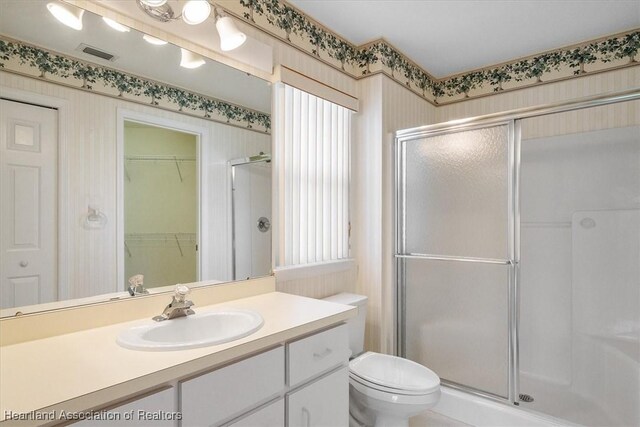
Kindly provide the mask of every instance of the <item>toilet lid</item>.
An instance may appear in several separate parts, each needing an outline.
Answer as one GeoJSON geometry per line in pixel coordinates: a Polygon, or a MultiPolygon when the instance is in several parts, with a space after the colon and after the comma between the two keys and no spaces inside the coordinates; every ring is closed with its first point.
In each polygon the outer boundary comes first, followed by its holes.
{"type": "Polygon", "coordinates": [[[351,361],[349,365],[351,373],[370,383],[379,385],[386,388],[415,392],[428,393],[437,389],[440,384],[440,379],[434,372],[424,366],[409,360],[393,356],[370,352],[367,352],[351,361]]]}

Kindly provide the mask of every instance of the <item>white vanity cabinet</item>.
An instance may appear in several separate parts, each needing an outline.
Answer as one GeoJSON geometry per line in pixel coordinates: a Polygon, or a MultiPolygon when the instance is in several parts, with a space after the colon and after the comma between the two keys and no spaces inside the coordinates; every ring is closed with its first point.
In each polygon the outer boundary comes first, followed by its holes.
{"type": "Polygon", "coordinates": [[[290,342],[276,348],[179,383],[182,418],[181,427],[223,426],[244,427],[299,427],[316,426],[339,427],[348,425],[348,372],[346,364],[350,355],[346,325],[339,326],[290,342]]]}
{"type": "Polygon", "coordinates": [[[347,364],[350,353],[346,325],[341,325],[298,339],[283,343],[277,347],[200,375],[178,381],[178,385],[127,403],[109,410],[121,414],[134,413],[132,420],[121,418],[118,422],[100,421],[87,421],[75,424],[79,426],[101,426],[198,427],[214,426],[235,427],[316,427],[348,427],[348,369],[347,364]],[[181,421],[151,419],[154,414],[180,413],[181,421]]]}

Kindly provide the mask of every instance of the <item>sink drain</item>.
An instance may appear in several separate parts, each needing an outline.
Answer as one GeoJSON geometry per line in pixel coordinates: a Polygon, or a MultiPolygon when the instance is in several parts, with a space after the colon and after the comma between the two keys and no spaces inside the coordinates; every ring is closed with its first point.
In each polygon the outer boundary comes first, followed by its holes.
{"type": "Polygon", "coordinates": [[[529,403],[534,401],[534,399],[531,395],[525,394],[519,394],[519,400],[522,402],[529,403]]]}

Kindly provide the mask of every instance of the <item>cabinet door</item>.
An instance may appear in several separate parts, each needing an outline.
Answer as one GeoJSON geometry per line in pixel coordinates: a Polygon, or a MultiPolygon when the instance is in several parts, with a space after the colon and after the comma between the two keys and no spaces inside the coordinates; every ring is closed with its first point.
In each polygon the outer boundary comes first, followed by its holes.
{"type": "Polygon", "coordinates": [[[180,383],[182,419],[182,427],[198,427],[220,425],[241,415],[278,396],[284,388],[285,372],[284,347],[274,349],[180,383]]]}
{"type": "Polygon", "coordinates": [[[349,403],[348,370],[346,366],[288,395],[288,426],[293,427],[333,427],[348,426],[349,420],[349,403]]]}
{"type": "Polygon", "coordinates": [[[225,427],[280,427],[285,425],[285,410],[284,399],[279,399],[279,400],[263,407],[252,414],[229,424],[225,427]]]}
{"type": "Polygon", "coordinates": [[[177,419],[179,415],[177,411],[175,389],[170,388],[110,409],[94,411],[95,417],[100,419],[96,419],[84,420],[72,425],[75,427],[127,427],[131,426],[140,427],[173,427],[177,426],[177,419]]]}

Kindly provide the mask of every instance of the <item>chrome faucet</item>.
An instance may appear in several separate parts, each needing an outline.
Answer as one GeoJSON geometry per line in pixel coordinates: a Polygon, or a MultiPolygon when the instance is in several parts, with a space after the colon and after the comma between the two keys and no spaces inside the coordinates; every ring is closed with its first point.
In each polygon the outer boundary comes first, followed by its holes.
{"type": "Polygon", "coordinates": [[[132,296],[144,294],[148,294],[149,292],[146,288],[145,290],[143,283],[144,279],[144,275],[138,274],[133,276],[128,279],[129,285],[128,290],[130,295],[132,296]]]}
{"type": "Polygon", "coordinates": [[[155,316],[152,319],[156,321],[162,321],[172,319],[179,317],[184,317],[196,313],[190,308],[195,304],[191,301],[186,299],[186,295],[191,291],[186,285],[177,285],[171,303],[166,307],[161,315],[155,316]]]}

